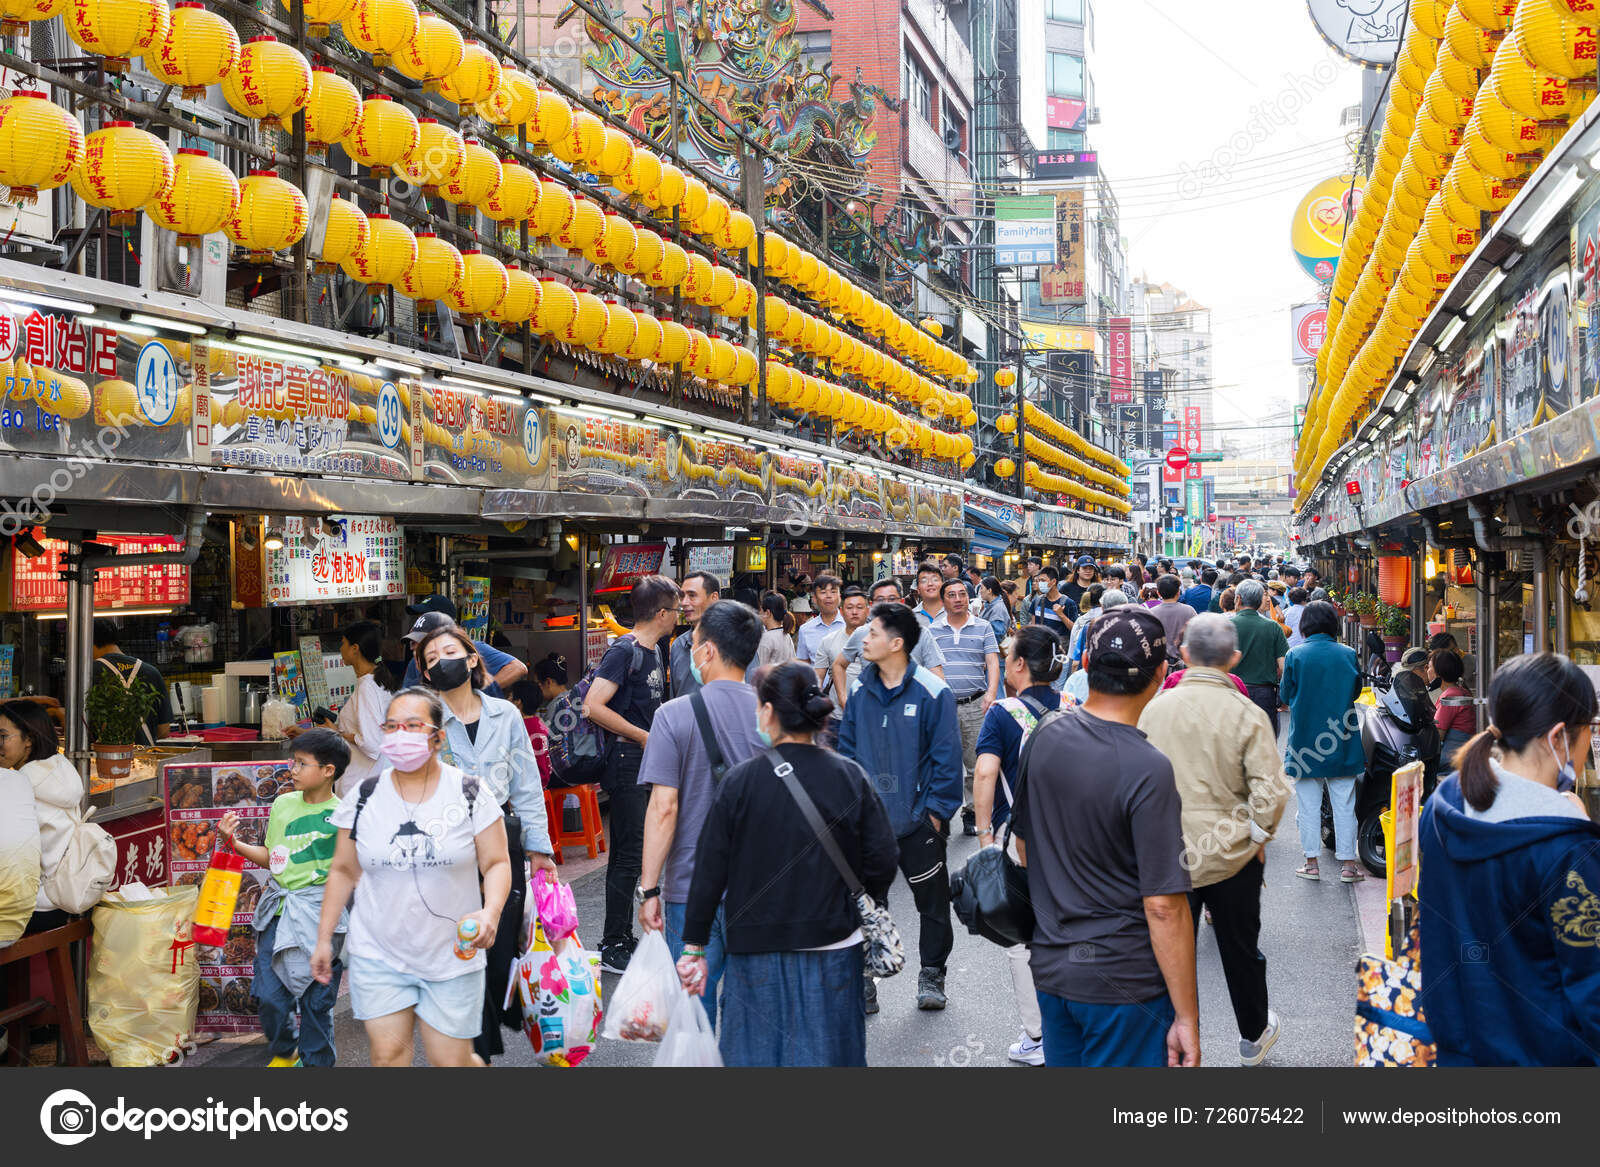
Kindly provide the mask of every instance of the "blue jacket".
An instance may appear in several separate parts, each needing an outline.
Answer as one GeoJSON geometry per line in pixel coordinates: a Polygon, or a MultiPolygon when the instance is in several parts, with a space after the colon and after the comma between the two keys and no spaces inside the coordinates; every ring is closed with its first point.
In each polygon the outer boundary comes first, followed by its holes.
{"type": "Polygon", "coordinates": [[[1424,807],[1419,823],[1422,1008],[1437,1043],[1440,1065],[1600,1065],[1600,827],[1586,819],[1538,816],[1491,823],[1466,815],[1457,776],[1443,781],[1424,807]]]}
{"type": "Polygon", "coordinates": [[[1179,601],[1188,605],[1198,614],[1205,614],[1209,609],[1213,593],[1211,586],[1201,583],[1184,590],[1179,597],[1179,601]]]}
{"type": "Polygon", "coordinates": [[[897,839],[910,834],[930,813],[947,824],[962,805],[964,776],[962,745],[953,692],[935,673],[910,663],[900,684],[891,690],[884,687],[875,664],[866,665],[850,690],[839,730],[838,752],[858,762],[867,772],[886,809],[897,839]]]}
{"type": "Polygon", "coordinates": [[[1325,634],[1317,634],[1289,650],[1286,656],[1279,691],[1280,700],[1291,709],[1291,722],[1284,773],[1291,779],[1359,776],[1366,767],[1361,738],[1361,719],[1353,704],[1364,686],[1355,651],[1325,634]]]}

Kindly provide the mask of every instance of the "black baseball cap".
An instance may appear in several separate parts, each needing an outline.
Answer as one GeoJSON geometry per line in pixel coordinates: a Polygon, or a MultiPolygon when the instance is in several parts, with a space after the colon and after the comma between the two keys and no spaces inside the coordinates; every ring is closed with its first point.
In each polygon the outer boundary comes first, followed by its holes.
{"type": "Polygon", "coordinates": [[[458,615],[456,606],[447,596],[436,594],[427,597],[414,604],[407,606],[406,610],[409,615],[418,616],[429,613],[438,613],[448,616],[453,623],[458,615]]]}
{"type": "Polygon", "coordinates": [[[1148,609],[1141,606],[1127,606],[1109,609],[1091,623],[1086,634],[1085,653],[1086,667],[1092,672],[1133,674],[1152,674],[1166,658],[1165,630],[1160,620],[1148,609]]]}
{"type": "Polygon", "coordinates": [[[452,627],[455,623],[454,618],[439,611],[425,612],[419,616],[409,631],[405,633],[402,639],[411,642],[419,642],[429,634],[440,628],[452,627]]]}

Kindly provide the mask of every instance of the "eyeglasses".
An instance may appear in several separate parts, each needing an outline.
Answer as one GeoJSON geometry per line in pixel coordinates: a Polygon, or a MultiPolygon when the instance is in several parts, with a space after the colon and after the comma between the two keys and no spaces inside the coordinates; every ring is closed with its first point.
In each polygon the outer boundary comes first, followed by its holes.
{"type": "Polygon", "coordinates": [[[402,730],[410,732],[420,732],[437,730],[439,726],[419,719],[412,719],[402,722],[386,721],[379,726],[384,733],[392,733],[402,730]]]}

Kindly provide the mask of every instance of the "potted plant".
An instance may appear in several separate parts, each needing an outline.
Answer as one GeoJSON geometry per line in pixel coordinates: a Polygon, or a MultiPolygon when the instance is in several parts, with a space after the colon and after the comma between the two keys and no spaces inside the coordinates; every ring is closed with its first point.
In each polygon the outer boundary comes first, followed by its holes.
{"type": "Polygon", "coordinates": [[[1380,602],[1379,615],[1385,648],[1385,659],[1392,663],[1399,661],[1409,640],[1411,623],[1409,610],[1380,602]]]}
{"type": "Polygon", "coordinates": [[[125,684],[120,676],[102,669],[85,698],[85,713],[94,749],[96,776],[95,790],[103,791],[128,778],[140,730],[158,705],[158,694],[150,684],[136,677],[125,684]]]}
{"type": "Polygon", "coordinates": [[[1378,602],[1376,597],[1370,594],[1362,592],[1358,592],[1351,594],[1350,607],[1358,616],[1362,629],[1375,627],[1378,622],[1378,602]]]}

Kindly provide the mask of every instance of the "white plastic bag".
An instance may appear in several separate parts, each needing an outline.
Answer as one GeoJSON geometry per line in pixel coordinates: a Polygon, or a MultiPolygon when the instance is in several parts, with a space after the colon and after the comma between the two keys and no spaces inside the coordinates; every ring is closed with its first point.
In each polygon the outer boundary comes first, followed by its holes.
{"type": "Polygon", "coordinates": [[[667,1032],[653,1063],[657,1067],[692,1068],[722,1067],[723,1063],[715,1034],[712,1030],[701,999],[683,992],[673,1008],[667,1032]]]}
{"type": "Polygon", "coordinates": [[[672,1009],[684,992],[662,930],[652,930],[647,933],[633,954],[606,1011],[603,1036],[613,1040],[660,1042],[666,1034],[672,1009]]]}

